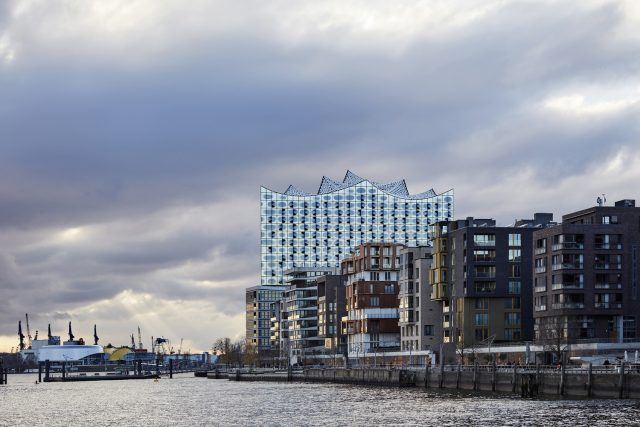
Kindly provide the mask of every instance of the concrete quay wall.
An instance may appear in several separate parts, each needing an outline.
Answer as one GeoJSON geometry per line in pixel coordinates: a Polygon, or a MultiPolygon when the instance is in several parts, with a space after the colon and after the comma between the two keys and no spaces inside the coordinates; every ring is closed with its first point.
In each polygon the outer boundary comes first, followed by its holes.
{"type": "Polygon", "coordinates": [[[419,369],[394,369],[369,367],[348,369],[338,368],[314,368],[301,371],[277,372],[238,372],[222,373],[209,372],[207,377],[211,379],[225,379],[234,381],[319,382],[406,387],[422,387],[430,389],[461,390],[516,394],[525,397],[549,396],[577,398],[625,398],[640,399],[640,371],[626,367],[622,373],[619,367],[603,370],[579,369],[573,368],[565,370],[547,367],[543,369],[532,367],[495,367],[490,366],[462,366],[430,367],[419,369]]]}

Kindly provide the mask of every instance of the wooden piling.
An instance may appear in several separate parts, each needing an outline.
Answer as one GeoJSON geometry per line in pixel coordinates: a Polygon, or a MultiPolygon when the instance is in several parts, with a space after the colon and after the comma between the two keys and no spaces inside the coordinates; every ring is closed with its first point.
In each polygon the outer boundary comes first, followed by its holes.
{"type": "Polygon", "coordinates": [[[51,361],[47,360],[45,362],[45,380],[48,381],[50,377],[50,362],[51,361]]]}
{"type": "Polygon", "coordinates": [[[66,378],[66,362],[62,362],[61,367],[62,365],[62,377],[63,379],[66,378]]]}
{"type": "Polygon", "coordinates": [[[624,391],[625,375],[625,366],[624,362],[621,362],[620,366],[619,379],[619,398],[623,399],[624,395],[624,391]]]}
{"type": "Polygon", "coordinates": [[[478,370],[478,366],[477,362],[474,362],[473,373],[473,389],[474,391],[477,390],[478,370]]]}
{"type": "Polygon", "coordinates": [[[593,377],[593,375],[592,365],[591,361],[588,365],[588,374],[586,387],[587,389],[587,396],[589,399],[592,395],[593,377]]]}
{"type": "Polygon", "coordinates": [[[517,365],[514,364],[513,366],[512,381],[512,393],[514,393],[516,392],[517,384],[517,365]]]}
{"type": "Polygon", "coordinates": [[[39,383],[42,382],[42,362],[38,362],[38,381],[39,383]]]}
{"type": "Polygon", "coordinates": [[[441,360],[440,367],[439,386],[440,390],[441,389],[443,388],[444,378],[444,365],[441,360]]]}
{"type": "Polygon", "coordinates": [[[459,389],[460,385],[461,371],[461,364],[458,364],[457,366],[456,383],[456,389],[459,389]]]}
{"type": "Polygon", "coordinates": [[[169,378],[172,379],[173,377],[173,360],[169,360],[169,378]]]}
{"type": "Polygon", "coordinates": [[[565,385],[566,377],[565,364],[563,359],[561,366],[561,374],[559,386],[559,395],[564,396],[565,392],[565,385]]]}
{"type": "Polygon", "coordinates": [[[491,388],[494,393],[496,389],[496,365],[495,358],[492,363],[492,371],[491,388]]]}

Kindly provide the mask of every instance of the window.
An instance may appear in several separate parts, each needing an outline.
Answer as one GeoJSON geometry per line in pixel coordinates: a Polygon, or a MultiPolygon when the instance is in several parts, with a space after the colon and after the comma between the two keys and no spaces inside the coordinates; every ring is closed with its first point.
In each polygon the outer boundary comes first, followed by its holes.
{"type": "Polygon", "coordinates": [[[472,237],[474,237],[474,244],[477,246],[495,246],[495,235],[493,234],[476,234],[472,237]]]}
{"type": "Polygon", "coordinates": [[[513,234],[509,234],[509,246],[521,246],[521,234],[517,233],[513,234]]]}
{"type": "Polygon", "coordinates": [[[392,284],[386,284],[384,287],[384,293],[387,294],[391,294],[395,293],[395,286],[392,284]]]}
{"type": "Polygon", "coordinates": [[[509,270],[509,277],[513,278],[517,278],[521,277],[521,267],[519,263],[515,264],[511,264],[509,270]]]}
{"type": "Polygon", "coordinates": [[[474,261],[479,262],[491,262],[495,261],[495,250],[474,250],[474,261]]]}
{"type": "Polygon", "coordinates": [[[512,326],[519,325],[520,323],[520,313],[505,313],[505,325],[508,326],[512,326]]]}
{"type": "Polygon", "coordinates": [[[424,335],[427,336],[433,336],[434,334],[434,325],[424,325],[424,335]]]}
{"type": "Polygon", "coordinates": [[[504,303],[505,309],[515,309],[519,310],[521,307],[521,301],[520,297],[511,297],[513,298],[508,298],[504,300],[505,304],[504,303]]]}
{"type": "Polygon", "coordinates": [[[379,273],[377,272],[373,272],[369,273],[371,274],[371,280],[374,281],[378,281],[379,279],[379,273]]]}
{"type": "Polygon", "coordinates": [[[475,337],[476,341],[483,341],[487,339],[488,337],[488,328],[476,328],[475,331],[475,337]]]}
{"type": "Polygon", "coordinates": [[[488,293],[495,292],[496,286],[496,282],[492,281],[489,281],[485,282],[474,282],[474,286],[476,294],[477,293],[488,293]]]}
{"type": "Polygon", "coordinates": [[[370,305],[373,307],[379,307],[380,305],[380,301],[378,296],[374,296],[370,297],[370,305]]]}
{"type": "Polygon", "coordinates": [[[509,249],[508,256],[509,261],[512,262],[520,262],[521,260],[521,250],[519,249],[509,249]]]}
{"type": "Polygon", "coordinates": [[[477,326],[488,326],[488,313],[476,313],[475,315],[474,324],[477,326]]]}
{"type": "Polygon", "coordinates": [[[479,278],[495,278],[496,267],[494,266],[474,266],[474,277],[479,278]]]}
{"type": "Polygon", "coordinates": [[[474,306],[476,310],[487,310],[488,308],[488,299],[484,298],[477,298],[476,300],[475,298],[474,306]]]}
{"type": "Polygon", "coordinates": [[[508,293],[511,294],[520,294],[521,292],[521,282],[519,281],[509,281],[508,284],[508,293]]]}

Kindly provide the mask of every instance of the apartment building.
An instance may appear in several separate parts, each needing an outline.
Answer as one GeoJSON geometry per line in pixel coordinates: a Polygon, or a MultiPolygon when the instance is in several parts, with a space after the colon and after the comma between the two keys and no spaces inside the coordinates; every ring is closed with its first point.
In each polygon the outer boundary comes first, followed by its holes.
{"type": "Polygon", "coordinates": [[[245,298],[246,306],[245,310],[246,318],[246,336],[247,342],[253,344],[257,349],[259,353],[269,352],[271,349],[270,341],[271,329],[271,320],[272,314],[271,309],[271,305],[282,298],[285,287],[279,286],[256,286],[245,289],[245,298]]]}
{"type": "Polygon", "coordinates": [[[462,220],[438,223],[435,227],[433,266],[431,270],[431,298],[442,303],[442,320],[443,342],[456,347],[460,352],[475,346],[485,346],[493,343],[526,341],[533,338],[532,294],[533,264],[533,231],[552,225],[553,214],[535,213],[534,219],[520,220],[509,226],[497,226],[495,220],[469,218],[462,220]]]}
{"type": "Polygon", "coordinates": [[[347,337],[348,353],[350,358],[361,354],[387,350],[399,350],[400,344],[400,336],[398,302],[398,274],[400,262],[400,252],[405,246],[391,243],[367,243],[357,247],[353,254],[343,260],[341,264],[341,272],[346,278],[346,314],[342,321],[343,332],[347,337]]]}
{"type": "Polygon", "coordinates": [[[341,321],[342,317],[346,315],[346,299],[345,276],[337,274],[330,274],[319,277],[316,281],[317,285],[318,303],[318,338],[324,339],[324,344],[325,352],[332,354],[344,354],[346,351],[346,336],[342,335],[341,321]]]}
{"type": "Polygon", "coordinates": [[[634,200],[620,200],[613,206],[597,206],[564,215],[561,224],[534,232],[534,311],[536,340],[543,344],[548,341],[561,340],[568,343],[595,342],[621,343],[638,340],[638,318],[640,311],[640,302],[638,294],[638,282],[640,274],[640,208],[636,207],[634,200]]]}
{"type": "Polygon", "coordinates": [[[438,353],[442,342],[442,305],[437,301],[430,300],[430,292],[429,273],[432,262],[432,248],[427,246],[403,248],[400,252],[399,281],[399,321],[401,341],[401,351],[406,352],[425,350],[430,350],[438,353]]]}

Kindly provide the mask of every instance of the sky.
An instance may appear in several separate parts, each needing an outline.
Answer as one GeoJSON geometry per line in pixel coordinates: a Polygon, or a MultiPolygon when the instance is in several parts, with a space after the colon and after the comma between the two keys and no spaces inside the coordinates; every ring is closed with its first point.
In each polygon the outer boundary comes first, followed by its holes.
{"type": "Polygon", "coordinates": [[[565,213],[593,205],[597,196],[604,193],[609,202],[624,198],[640,199],[640,4],[636,1],[367,1],[39,0],[5,0],[0,3],[0,352],[17,345],[17,321],[30,314],[32,334],[50,324],[62,336],[70,319],[76,336],[90,338],[95,323],[103,343],[126,344],[139,324],[146,345],[154,335],[184,341],[183,349],[208,350],[216,337],[241,338],[244,334],[244,288],[259,283],[259,185],[283,192],[290,183],[313,193],[324,175],[340,180],[347,169],[380,182],[406,178],[410,192],[456,190],[455,217],[493,217],[504,225],[539,212],[565,213]]]}

